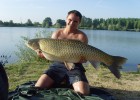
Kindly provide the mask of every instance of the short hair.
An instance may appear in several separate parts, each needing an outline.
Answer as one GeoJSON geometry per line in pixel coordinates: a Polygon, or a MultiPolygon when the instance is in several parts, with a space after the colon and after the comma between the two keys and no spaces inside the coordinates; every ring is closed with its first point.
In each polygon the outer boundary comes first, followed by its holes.
{"type": "Polygon", "coordinates": [[[82,16],[82,15],[79,11],[75,10],[72,10],[68,12],[68,15],[72,14],[72,13],[79,17],[79,18],[81,22],[82,16]]]}

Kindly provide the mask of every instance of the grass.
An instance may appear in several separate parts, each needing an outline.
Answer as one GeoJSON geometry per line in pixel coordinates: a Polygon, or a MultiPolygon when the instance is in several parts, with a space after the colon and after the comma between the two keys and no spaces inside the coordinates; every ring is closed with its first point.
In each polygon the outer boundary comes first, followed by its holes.
{"type": "MultiPolygon", "coordinates": [[[[101,68],[97,71],[93,68],[90,66],[86,67],[85,66],[86,71],[86,75],[89,81],[90,86],[95,87],[101,88],[106,90],[107,91],[111,93],[119,100],[139,100],[140,98],[140,73],[134,72],[121,72],[122,76],[121,79],[118,79],[113,76],[108,69],[104,68],[101,68]]],[[[38,79],[44,70],[46,70],[50,64],[51,63],[41,62],[33,62],[31,63],[20,63],[7,65],[5,66],[5,70],[6,70],[9,81],[9,86],[10,84],[9,91],[15,90],[13,89],[17,88],[15,87],[21,84],[29,81],[38,80],[38,79]]]]}

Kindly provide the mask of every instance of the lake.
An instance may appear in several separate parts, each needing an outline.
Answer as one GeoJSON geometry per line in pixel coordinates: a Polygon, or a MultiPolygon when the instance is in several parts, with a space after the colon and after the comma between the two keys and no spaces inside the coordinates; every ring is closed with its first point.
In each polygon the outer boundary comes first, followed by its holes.
{"type": "MultiPolygon", "coordinates": [[[[140,48],[140,32],[136,32],[120,31],[116,31],[98,30],[90,30],[82,29],[87,35],[89,40],[89,44],[99,49],[104,51],[109,54],[116,56],[122,56],[127,58],[128,59],[122,70],[125,71],[136,71],[137,69],[137,64],[139,64],[140,62],[140,52],[139,54],[140,48]]],[[[53,28],[36,28],[18,27],[0,27],[0,47],[0,55],[9,55],[8,61],[10,63],[14,63],[19,59],[16,57],[14,52],[17,51],[17,47],[16,46],[21,40],[21,36],[24,36],[32,38],[36,35],[34,34],[41,31],[45,31],[49,33],[54,31],[57,29],[53,28]]],[[[2,60],[2,57],[1,58],[2,60]]]]}

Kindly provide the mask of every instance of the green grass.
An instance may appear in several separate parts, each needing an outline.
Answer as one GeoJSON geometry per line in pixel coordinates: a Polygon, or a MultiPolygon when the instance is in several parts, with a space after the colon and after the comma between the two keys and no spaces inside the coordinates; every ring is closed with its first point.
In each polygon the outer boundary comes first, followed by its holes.
{"type": "MultiPolygon", "coordinates": [[[[93,67],[89,66],[84,68],[86,69],[86,75],[89,81],[90,86],[95,87],[101,88],[106,90],[107,91],[111,93],[119,99],[117,100],[133,100],[131,99],[137,100],[139,97],[140,99],[140,73],[134,72],[121,72],[122,76],[121,79],[118,79],[114,77],[112,73],[107,69],[105,68],[100,68],[97,72],[93,67]]],[[[43,72],[45,70],[49,68],[47,67],[51,64],[49,63],[44,61],[42,62],[22,63],[19,63],[10,65],[6,65],[5,68],[9,81],[9,86],[10,84],[9,91],[15,90],[13,89],[17,88],[15,87],[21,84],[29,81],[33,81],[38,80],[38,79],[43,72]]]]}

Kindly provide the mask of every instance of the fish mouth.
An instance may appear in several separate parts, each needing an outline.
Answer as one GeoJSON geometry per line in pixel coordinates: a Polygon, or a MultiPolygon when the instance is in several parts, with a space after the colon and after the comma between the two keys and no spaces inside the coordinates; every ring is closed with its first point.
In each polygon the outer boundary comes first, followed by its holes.
{"type": "Polygon", "coordinates": [[[25,43],[25,45],[30,48],[31,48],[31,47],[28,42],[27,40],[25,43]]]}
{"type": "Polygon", "coordinates": [[[31,46],[30,45],[28,41],[24,43],[26,44],[25,45],[36,52],[41,52],[41,50],[37,48],[35,48],[31,46]]]}
{"type": "Polygon", "coordinates": [[[25,45],[28,46],[28,41],[27,42],[26,40],[25,45]]]}
{"type": "Polygon", "coordinates": [[[35,50],[30,46],[28,41],[26,41],[25,44],[26,46],[33,50],[35,50]]]}

